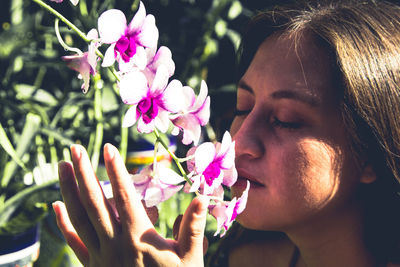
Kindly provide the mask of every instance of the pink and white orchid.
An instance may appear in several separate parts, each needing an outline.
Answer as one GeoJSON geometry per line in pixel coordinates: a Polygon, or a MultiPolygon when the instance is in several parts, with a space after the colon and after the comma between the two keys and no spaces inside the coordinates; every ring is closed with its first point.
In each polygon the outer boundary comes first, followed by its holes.
{"type": "Polygon", "coordinates": [[[90,79],[90,75],[94,76],[97,72],[96,73],[96,69],[98,58],[96,54],[96,50],[99,45],[98,40],[98,34],[96,29],[91,29],[87,35],[87,38],[93,40],[89,45],[88,51],[84,53],[70,56],[63,56],[61,60],[65,61],[68,67],[80,73],[78,77],[84,81],[81,87],[83,94],[87,92],[89,88],[90,79]]]}
{"type": "Polygon", "coordinates": [[[181,108],[179,103],[183,102],[179,99],[183,96],[180,95],[182,84],[176,80],[171,81],[168,85],[168,72],[165,66],[161,65],[157,70],[154,80],[150,86],[145,76],[142,72],[134,70],[123,75],[119,84],[120,90],[120,95],[124,103],[127,104],[132,105],[126,113],[123,122],[123,127],[129,127],[138,122],[137,128],[140,133],[151,133],[156,126],[161,132],[166,132],[170,123],[169,114],[177,112],[181,108]]]}
{"type": "Polygon", "coordinates": [[[180,190],[182,189],[183,185],[178,185],[184,181],[184,178],[179,175],[175,172],[162,164],[158,164],[154,171],[153,169],[153,165],[148,166],[141,170],[139,174],[132,175],[132,179],[134,183],[136,191],[144,201],[147,207],[151,207],[156,205],[168,199],[180,190]]]}
{"type": "Polygon", "coordinates": [[[221,184],[228,186],[232,186],[237,180],[237,173],[234,160],[235,154],[235,143],[231,138],[229,132],[226,132],[223,137],[222,142],[215,144],[208,142],[202,144],[196,148],[193,148],[188,151],[188,156],[194,155],[194,160],[189,160],[187,166],[190,172],[194,172],[194,176],[191,179],[193,183],[190,189],[191,193],[199,189],[202,189],[204,195],[209,195],[220,188],[221,184]]]}
{"type": "Polygon", "coordinates": [[[159,66],[164,65],[166,68],[168,72],[168,76],[170,77],[174,74],[175,68],[175,64],[173,60],[172,59],[172,54],[169,48],[165,46],[161,46],[156,53],[156,48],[147,49],[146,51],[147,57],[147,65],[143,71],[147,79],[150,86],[151,86],[152,82],[154,79],[156,73],[159,66]]]}
{"type": "Polygon", "coordinates": [[[208,94],[208,89],[206,83],[202,80],[199,94],[196,99],[193,89],[187,86],[183,87],[183,95],[185,96],[183,104],[184,106],[182,110],[177,114],[171,115],[171,120],[175,127],[172,132],[173,135],[177,135],[181,129],[183,132],[183,136],[182,143],[187,145],[193,142],[195,146],[199,141],[201,133],[201,127],[207,124],[209,120],[210,114],[210,97],[206,95],[208,94]]]}
{"type": "Polygon", "coordinates": [[[108,10],[101,14],[98,20],[98,29],[102,43],[111,44],[106,51],[102,66],[107,67],[112,65],[117,60],[120,71],[124,72],[128,71],[135,66],[142,70],[146,67],[147,61],[146,48],[153,48],[157,46],[158,39],[159,35],[158,30],[155,24],[155,19],[153,15],[146,15],[146,11],[142,2],[140,2],[139,9],[128,25],[125,15],[122,11],[115,9],[108,10]]]}
{"type": "Polygon", "coordinates": [[[234,220],[236,219],[237,215],[241,213],[245,208],[247,203],[248,193],[250,186],[249,180],[247,181],[247,185],[240,198],[234,198],[230,201],[222,201],[216,200],[216,205],[209,205],[209,212],[212,216],[216,218],[217,222],[217,230],[214,235],[215,236],[220,232],[220,237],[224,236],[226,232],[229,228],[234,220]]]}

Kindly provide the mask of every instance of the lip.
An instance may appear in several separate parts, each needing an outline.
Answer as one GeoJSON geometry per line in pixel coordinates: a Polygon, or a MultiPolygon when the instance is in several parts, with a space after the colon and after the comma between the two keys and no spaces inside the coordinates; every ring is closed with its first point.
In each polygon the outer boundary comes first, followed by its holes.
{"type": "Polygon", "coordinates": [[[238,173],[238,178],[236,182],[233,186],[234,187],[245,187],[248,180],[250,182],[251,188],[256,188],[265,187],[265,185],[264,184],[260,182],[248,173],[241,169],[237,169],[238,173]]]}

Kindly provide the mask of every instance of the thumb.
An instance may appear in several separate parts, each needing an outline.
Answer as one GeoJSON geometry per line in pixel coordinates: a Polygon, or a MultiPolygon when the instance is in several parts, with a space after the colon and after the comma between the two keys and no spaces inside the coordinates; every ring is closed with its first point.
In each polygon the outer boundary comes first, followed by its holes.
{"type": "Polygon", "coordinates": [[[204,233],[206,222],[207,209],[209,202],[209,198],[205,196],[200,195],[193,199],[191,203],[183,216],[179,231],[178,242],[179,255],[186,263],[193,262],[191,263],[203,264],[203,243],[204,233]]]}

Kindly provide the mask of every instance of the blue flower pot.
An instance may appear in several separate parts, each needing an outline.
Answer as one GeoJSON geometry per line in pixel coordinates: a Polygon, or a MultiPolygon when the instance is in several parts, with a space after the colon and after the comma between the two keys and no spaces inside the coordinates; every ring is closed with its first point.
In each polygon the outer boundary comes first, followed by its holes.
{"type": "Polygon", "coordinates": [[[14,235],[0,235],[0,267],[32,266],[33,262],[36,261],[39,255],[40,245],[40,226],[38,223],[36,226],[20,234],[14,235]]]}

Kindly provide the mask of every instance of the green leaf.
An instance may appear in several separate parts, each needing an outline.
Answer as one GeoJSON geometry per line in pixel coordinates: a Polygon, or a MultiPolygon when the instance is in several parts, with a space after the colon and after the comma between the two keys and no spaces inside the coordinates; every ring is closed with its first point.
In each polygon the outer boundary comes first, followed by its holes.
{"type": "Polygon", "coordinates": [[[35,193],[46,188],[55,184],[59,181],[56,178],[55,180],[45,183],[39,186],[32,186],[24,189],[13,196],[9,199],[5,201],[4,205],[0,206],[0,227],[2,227],[6,225],[14,212],[16,211],[27,198],[31,196],[35,193]]]}
{"type": "Polygon", "coordinates": [[[25,170],[26,170],[26,168],[24,164],[18,155],[13,146],[8,138],[6,133],[0,122],[0,144],[2,147],[10,156],[19,166],[25,170]]]}
{"type": "MultiPolygon", "coordinates": [[[[36,134],[39,129],[41,119],[38,115],[31,113],[27,113],[26,119],[24,127],[21,136],[18,141],[18,144],[16,150],[16,154],[19,158],[23,156],[29,148],[32,143],[32,139],[36,134]]],[[[14,160],[7,163],[4,170],[3,177],[1,181],[1,187],[6,187],[14,174],[17,168],[17,164],[14,160]]]]}

